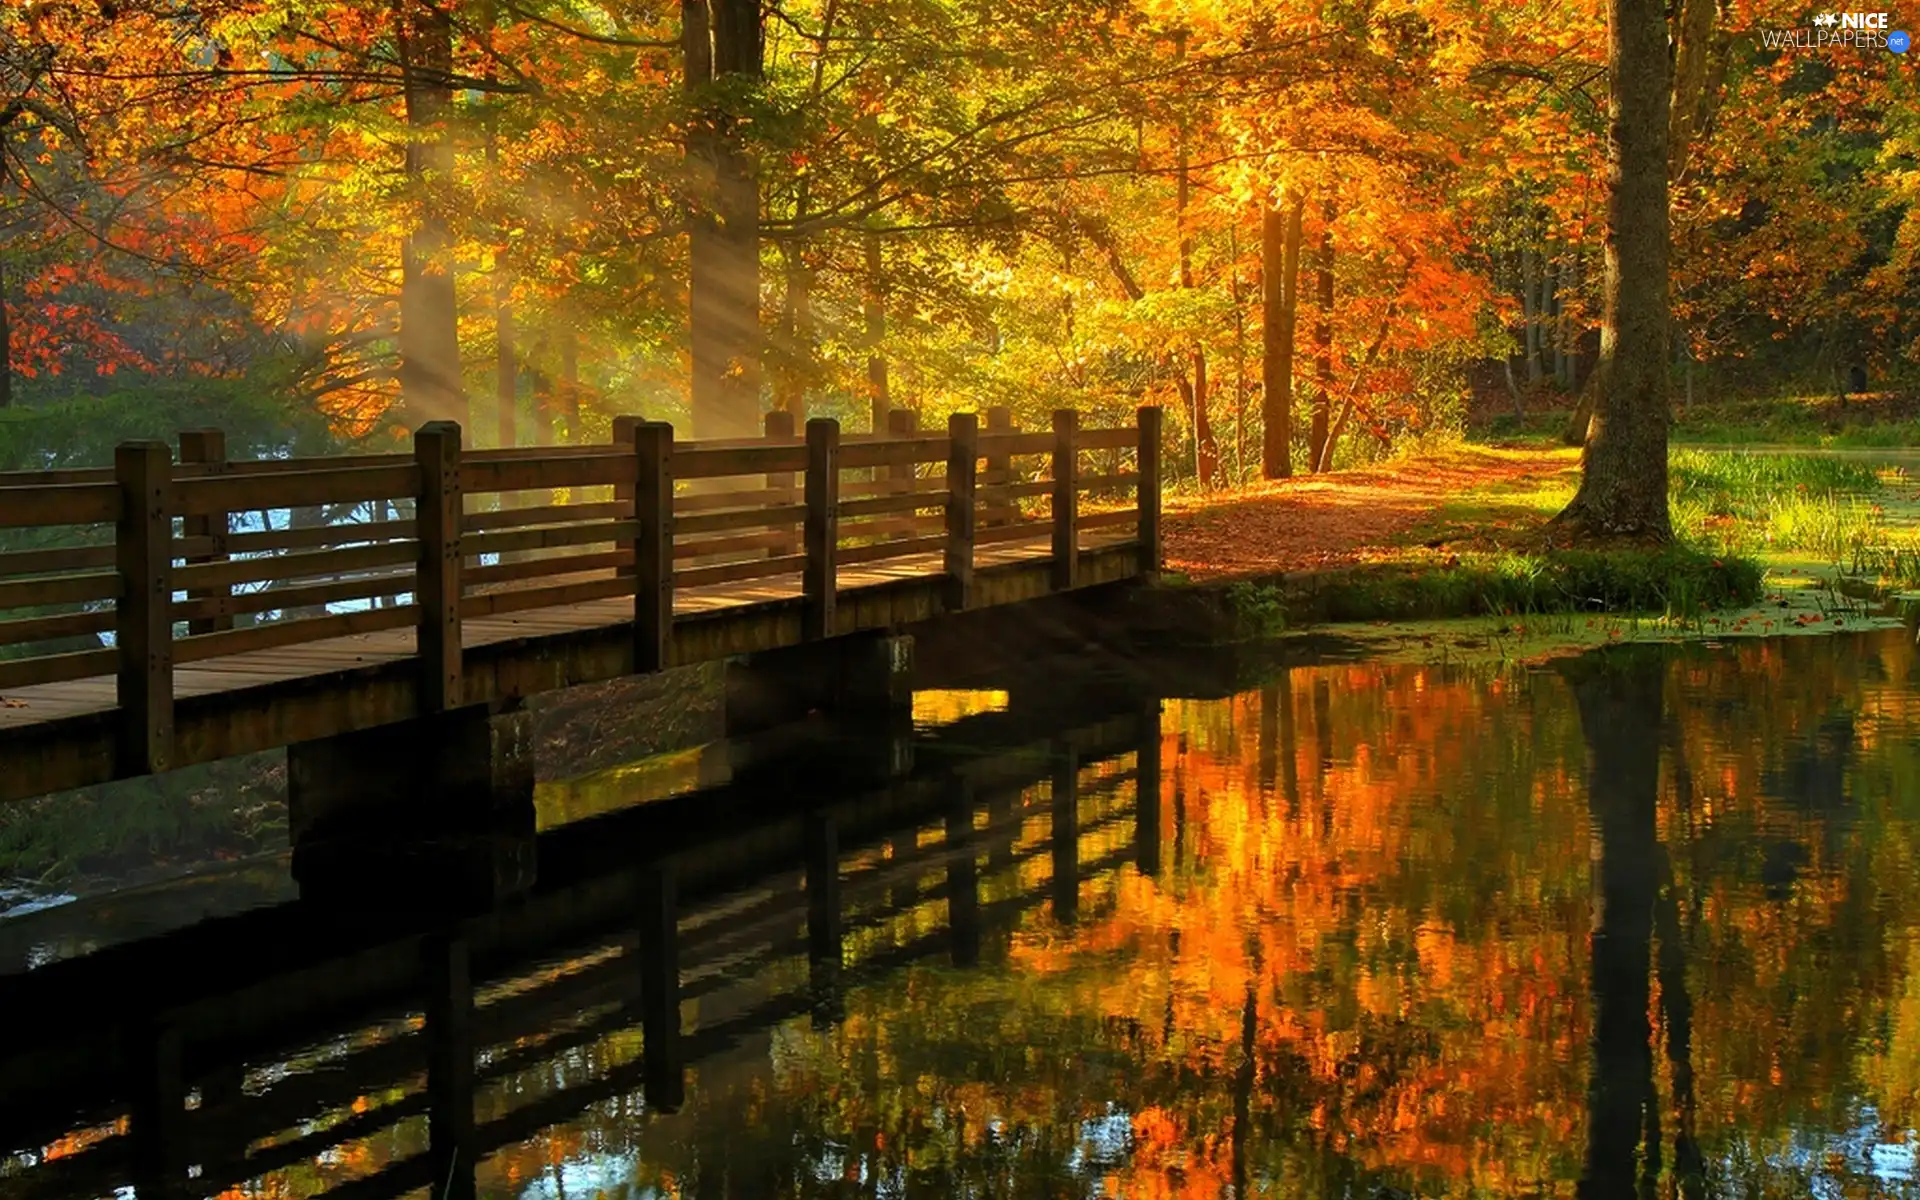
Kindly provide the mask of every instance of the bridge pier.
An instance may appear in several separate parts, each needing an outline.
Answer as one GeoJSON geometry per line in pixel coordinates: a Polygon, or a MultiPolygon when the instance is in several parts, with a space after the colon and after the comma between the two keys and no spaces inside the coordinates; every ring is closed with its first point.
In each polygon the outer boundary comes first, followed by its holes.
{"type": "Polygon", "coordinates": [[[730,659],[726,671],[725,721],[728,736],[755,734],[800,720],[815,710],[838,716],[883,716],[911,712],[914,671],[914,639],[910,635],[868,631],[730,659]]]}
{"type": "Polygon", "coordinates": [[[526,709],[471,706],[412,720],[288,746],[288,790],[294,874],[303,898],[358,906],[418,903],[422,907],[482,907],[531,887],[534,875],[533,741],[531,715],[526,709]]]}

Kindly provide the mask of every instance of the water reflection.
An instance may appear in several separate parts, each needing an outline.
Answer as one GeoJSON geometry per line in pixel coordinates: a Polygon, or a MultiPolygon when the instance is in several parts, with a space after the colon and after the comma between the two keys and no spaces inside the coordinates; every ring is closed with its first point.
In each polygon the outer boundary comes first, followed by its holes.
{"type": "MultiPolygon", "coordinates": [[[[240,1002],[213,985],[166,1023],[115,1030],[140,1079],[178,1078],[184,1101],[174,1133],[141,1138],[156,1089],[102,1084],[73,1119],[6,1108],[18,1156],[0,1170],[0,1196],[104,1195],[138,1175],[184,1194],[703,1197],[954,1196],[1862,1196],[1906,1193],[1920,1080],[1920,921],[1920,661],[1907,634],[1612,654],[1540,670],[1366,665],[1295,667],[1241,693],[1039,718],[1014,701],[966,710],[835,795],[794,796],[796,772],[771,764],[686,796],[671,833],[645,811],[615,811],[541,833],[539,883],[527,897],[456,925],[339,942],[299,979],[333,978],[341,1004],[296,1003],[285,982],[240,1002]],[[223,1037],[210,1022],[243,1010],[259,1017],[261,1038],[223,1037]]],[[[17,1036],[0,1071],[45,1087],[17,1036]]]]}

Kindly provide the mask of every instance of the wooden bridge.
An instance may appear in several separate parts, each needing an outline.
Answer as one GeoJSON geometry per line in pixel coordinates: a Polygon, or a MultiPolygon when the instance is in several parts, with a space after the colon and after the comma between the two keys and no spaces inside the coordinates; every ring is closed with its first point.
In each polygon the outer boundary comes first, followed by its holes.
{"type": "Polygon", "coordinates": [[[1074,411],[1055,412],[1050,431],[1020,432],[1004,412],[953,415],[944,434],[923,433],[899,412],[885,434],[842,437],[836,422],[769,414],[763,440],[677,443],[668,424],[618,417],[611,444],[463,452],[459,427],[435,422],[416,432],[411,454],[229,462],[217,430],[181,434],[178,457],[161,441],[120,445],[112,468],[0,474],[0,534],[26,547],[0,553],[0,802],[305,742],[457,710],[510,704],[537,692],[930,620],[946,614],[1154,574],[1159,565],[1160,409],[1144,407],[1133,427],[1081,429],[1074,411]]]}

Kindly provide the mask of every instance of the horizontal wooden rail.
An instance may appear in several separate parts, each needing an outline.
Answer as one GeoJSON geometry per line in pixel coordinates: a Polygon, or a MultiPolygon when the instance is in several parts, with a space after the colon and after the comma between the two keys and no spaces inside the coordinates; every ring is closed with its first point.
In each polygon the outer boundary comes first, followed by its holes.
{"type": "Polygon", "coordinates": [[[980,437],[980,453],[984,456],[997,458],[1012,456],[1050,454],[1054,447],[1053,435],[1049,433],[1037,433],[1023,434],[1011,433],[1007,434],[987,434],[980,437]]]}
{"type": "Polygon", "coordinates": [[[121,491],[114,483],[76,483],[66,484],[0,487],[0,528],[21,528],[99,524],[117,521],[122,511],[121,491]]]}
{"type": "MultiPolygon", "coordinates": [[[[27,656],[0,660],[0,690],[111,676],[121,714],[115,729],[120,774],[165,770],[172,759],[176,666],[412,627],[408,658],[421,713],[469,703],[464,622],[630,597],[633,670],[663,668],[672,647],[675,591],[705,588],[700,605],[799,593],[801,637],[814,640],[845,631],[836,602],[850,570],[890,562],[860,584],[919,576],[939,581],[937,605],[954,612],[974,604],[976,555],[990,547],[995,561],[1043,563],[1055,590],[1080,585],[1079,557],[1134,536],[1142,574],[1158,570],[1160,410],[1144,407],[1134,428],[1081,430],[1074,412],[1055,413],[1048,431],[1020,431],[1006,410],[952,416],[944,430],[922,429],[913,413],[894,413],[882,434],[842,436],[836,422],[770,414],[764,438],[678,442],[667,425],[618,417],[610,444],[477,450],[462,447],[459,427],[438,421],[420,429],[411,453],[232,460],[217,429],[182,432],[178,460],[163,442],[126,443],[111,467],[0,474],[0,530],[34,530],[0,553],[0,646],[27,656]],[[725,588],[779,579],[773,588],[725,588]]],[[[288,659],[228,667],[236,680],[280,675],[288,659]]]]}
{"type": "Polygon", "coordinates": [[[191,479],[175,485],[176,513],[188,515],[310,506],[387,499],[415,495],[420,487],[417,468],[407,465],[373,467],[344,467],[316,470],[296,469],[250,476],[237,475],[191,479]]]}

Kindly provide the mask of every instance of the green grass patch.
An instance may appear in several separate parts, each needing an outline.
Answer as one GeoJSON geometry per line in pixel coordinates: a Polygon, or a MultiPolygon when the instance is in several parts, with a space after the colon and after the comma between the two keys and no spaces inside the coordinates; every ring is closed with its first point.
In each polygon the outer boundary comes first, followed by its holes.
{"type": "Polygon", "coordinates": [[[1444,564],[1385,564],[1324,582],[1315,592],[1312,605],[1319,619],[1335,621],[1411,620],[1484,615],[1519,616],[1611,612],[1647,613],[1685,619],[1711,611],[1753,604],[1761,596],[1763,572],[1757,561],[1714,555],[1691,546],[1677,545],[1658,549],[1581,550],[1570,549],[1461,555],[1444,564]]]}

